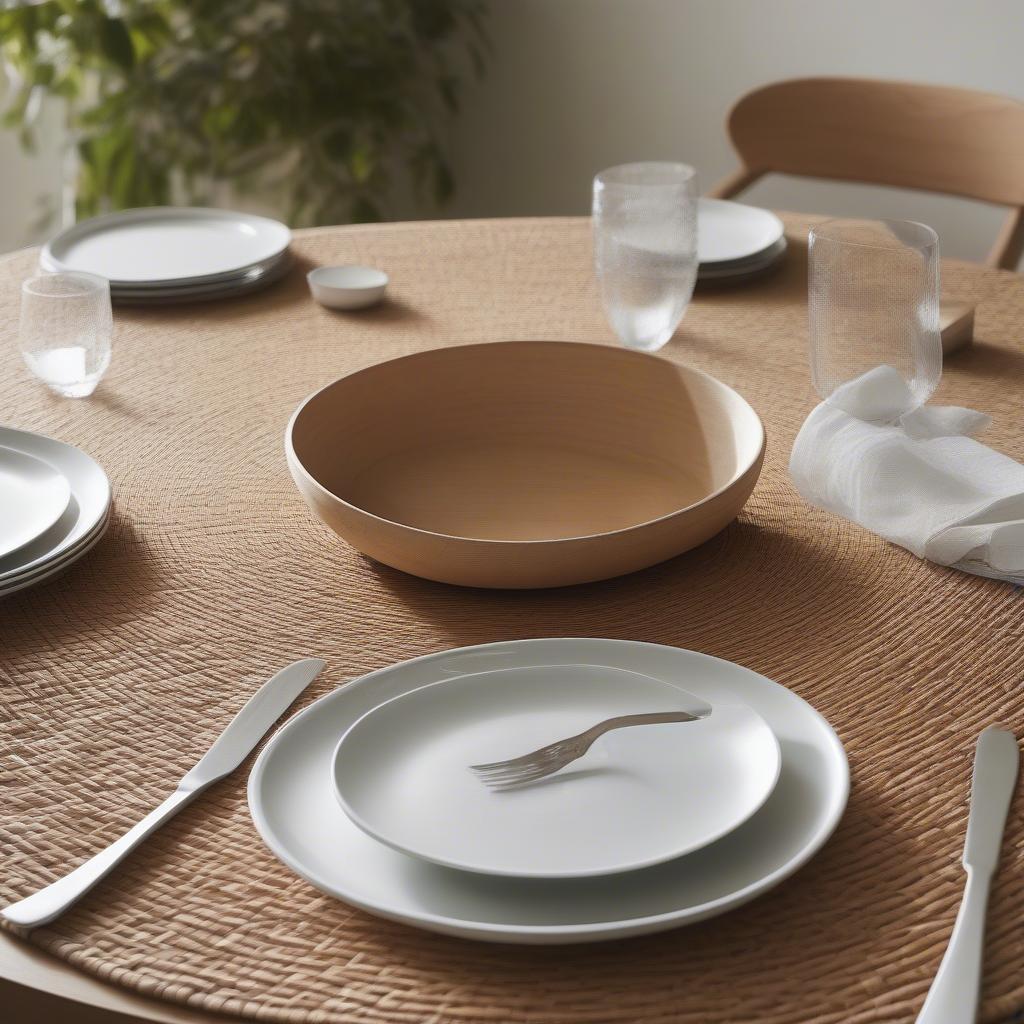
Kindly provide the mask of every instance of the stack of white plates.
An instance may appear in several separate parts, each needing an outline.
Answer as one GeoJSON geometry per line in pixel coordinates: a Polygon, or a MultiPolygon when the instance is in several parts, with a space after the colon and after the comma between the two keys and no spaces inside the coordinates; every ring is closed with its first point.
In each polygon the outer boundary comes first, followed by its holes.
{"type": "Polygon", "coordinates": [[[833,730],[808,704],[784,687],[737,665],[685,650],[637,642],[574,638],[506,642],[444,652],[385,668],[330,693],[293,718],[266,746],[249,777],[249,804],[257,828],[275,855],[319,889],[370,912],[431,930],[490,941],[538,944],[591,941],[659,931],[724,913],[775,886],[805,863],[829,837],[845,808],[849,783],[846,756],[833,730]],[[546,779],[501,792],[487,788],[468,766],[513,757],[617,715],[680,710],[699,716],[697,721],[620,729],[603,735],[582,758],[546,779]]]}
{"type": "Polygon", "coordinates": [[[781,220],[771,212],[731,201],[702,198],[698,200],[698,281],[737,281],[763,273],[783,258],[787,245],[781,220]]]}
{"type": "Polygon", "coordinates": [[[77,448],[38,434],[0,427],[0,596],[8,595],[56,575],[91,550],[103,535],[108,525],[112,493],[106,475],[96,462],[77,448]]]}
{"type": "Polygon", "coordinates": [[[190,302],[233,297],[253,292],[281,278],[288,269],[291,234],[285,224],[263,217],[223,210],[200,208],[157,207],[124,211],[86,220],[63,232],[44,246],[39,261],[45,271],[86,271],[109,279],[113,300],[126,304],[157,304],[190,302]]]}

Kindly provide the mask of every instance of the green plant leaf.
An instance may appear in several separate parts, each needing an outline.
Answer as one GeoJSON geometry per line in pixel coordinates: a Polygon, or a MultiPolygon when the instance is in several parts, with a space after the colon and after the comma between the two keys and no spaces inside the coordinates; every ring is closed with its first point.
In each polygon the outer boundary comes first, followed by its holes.
{"type": "Polygon", "coordinates": [[[99,37],[103,54],[113,63],[125,71],[131,71],[135,61],[135,53],[131,36],[123,21],[116,18],[104,17],[99,24],[99,37]]]}
{"type": "Polygon", "coordinates": [[[24,122],[31,92],[65,99],[69,132],[82,143],[77,205],[82,216],[104,209],[175,201],[209,192],[228,182],[236,195],[251,196],[290,211],[296,223],[380,219],[388,207],[393,170],[406,168],[420,195],[444,202],[454,190],[452,170],[439,140],[444,120],[456,113],[467,62],[478,70],[488,46],[483,24],[487,6],[479,0],[283,0],[266,4],[241,0],[45,0],[0,10],[0,54],[23,80],[8,97],[4,126],[22,131],[25,146],[32,140],[24,122]]]}
{"type": "Polygon", "coordinates": [[[32,81],[34,85],[38,85],[45,88],[51,86],[55,77],[55,70],[54,65],[48,62],[42,61],[36,63],[32,69],[32,81]]]}
{"type": "Polygon", "coordinates": [[[349,155],[348,162],[348,168],[354,182],[359,185],[364,185],[369,181],[375,171],[375,154],[372,146],[364,142],[353,148],[349,155]]]}

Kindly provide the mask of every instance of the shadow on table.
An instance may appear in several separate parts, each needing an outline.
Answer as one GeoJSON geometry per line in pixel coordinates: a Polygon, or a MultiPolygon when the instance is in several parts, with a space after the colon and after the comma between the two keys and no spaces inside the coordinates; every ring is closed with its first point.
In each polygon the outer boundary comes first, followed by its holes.
{"type": "MultiPolygon", "coordinates": [[[[367,559],[381,586],[422,621],[430,623],[444,640],[458,646],[508,639],[549,636],[593,636],[634,639],[687,647],[741,661],[749,667],[772,674],[780,653],[779,635],[791,634],[811,647],[822,642],[813,625],[825,615],[834,627],[871,599],[880,567],[875,560],[853,557],[853,546],[838,533],[825,532],[810,539],[749,521],[739,521],[696,549],[668,561],[617,579],[556,589],[522,591],[470,589],[422,580],[367,559]]],[[[799,643],[786,657],[799,655],[799,643]]]]}
{"type": "Polygon", "coordinates": [[[340,320],[354,324],[377,325],[408,324],[425,323],[432,319],[429,315],[400,299],[385,298],[377,305],[363,309],[348,310],[325,309],[328,313],[340,320]]]}
{"type": "MultiPolygon", "coordinates": [[[[722,991],[722,963],[755,966],[759,976],[780,978],[779,998],[795,996],[784,988],[809,955],[824,962],[823,951],[833,950],[838,958],[869,966],[877,961],[879,943],[897,944],[905,938],[905,921],[901,922],[901,897],[919,869],[912,852],[928,837],[892,831],[885,819],[886,809],[855,786],[837,831],[811,861],[775,889],[722,916],[672,931],[624,940],[553,948],[488,944],[434,935],[427,944],[413,929],[377,922],[376,928],[389,928],[388,947],[415,958],[418,968],[445,990],[478,987],[481,974],[488,978],[488,993],[497,1005],[513,1004],[531,978],[551,984],[551,970],[557,970],[559,992],[592,990],[597,977],[622,999],[625,989],[636,987],[637,1007],[644,1003],[643,985],[656,986],[661,1006],[670,1005],[673,991],[690,1004],[695,990],[705,993],[709,1004],[725,1010],[723,999],[742,998],[743,984],[731,997],[722,991]]],[[[827,1000],[836,998],[835,979],[825,977],[815,991],[802,991],[809,1019],[824,1011],[827,1000]]],[[[520,888],[523,902],[556,907],[565,894],[551,889],[551,904],[545,904],[545,881],[527,885],[515,880],[509,888],[520,888]]],[[[591,887],[598,904],[614,907],[616,899],[612,882],[580,880],[580,888],[591,887]]],[[[658,904],[658,878],[675,874],[679,886],[678,866],[668,865],[642,872],[650,877],[652,911],[658,904]]],[[[917,989],[907,984],[907,1013],[920,1004],[933,964],[924,964],[917,989]]],[[[753,1004],[732,1003],[730,1019],[755,1019],[753,1004]]],[[[475,884],[486,887],[495,883],[459,878],[460,896],[475,884]]],[[[336,905],[325,898],[324,912],[336,912],[336,905]]]]}
{"type": "MultiPolygon", "coordinates": [[[[301,257],[294,257],[292,266],[282,279],[259,291],[232,297],[223,297],[209,301],[118,307],[118,315],[143,324],[152,318],[159,318],[162,323],[177,320],[192,320],[201,314],[205,329],[220,322],[237,321],[240,316],[261,315],[272,310],[276,317],[282,308],[302,304],[314,304],[306,278],[307,273],[317,265],[301,257]]],[[[329,310],[324,311],[342,320],[370,325],[423,323],[431,319],[427,314],[400,299],[386,298],[380,304],[366,309],[349,311],[329,310]]]]}
{"type": "Polygon", "coordinates": [[[158,601],[166,576],[143,536],[119,516],[115,507],[107,533],[91,551],[57,575],[0,600],[0,647],[3,651],[5,667],[15,669],[21,656],[30,659],[37,656],[41,636],[48,647],[56,648],[95,633],[98,623],[102,623],[105,632],[115,631],[121,624],[137,619],[158,601]]]}
{"type": "Polygon", "coordinates": [[[294,257],[290,268],[282,278],[255,292],[203,301],[146,305],[118,305],[117,310],[119,317],[142,323],[158,317],[162,323],[175,320],[192,320],[200,313],[206,322],[213,324],[219,321],[237,320],[239,316],[262,312],[268,309],[279,311],[282,307],[312,300],[306,280],[306,274],[315,265],[302,257],[294,257]]]}
{"type": "Polygon", "coordinates": [[[976,339],[972,344],[961,350],[949,358],[949,365],[951,369],[973,376],[997,378],[1019,378],[1024,372],[1024,350],[996,345],[976,339]]]}
{"type": "Polygon", "coordinates": [[[115,386],[102,380],[95,393],[89,398],[89,402],[95,405],[103,407],[106,411],[115,414],[124,420],[139,421],[145,421],[152,418],[153,413],[142,404],[134,403],[123,394],[119,393],[115,386]]]}

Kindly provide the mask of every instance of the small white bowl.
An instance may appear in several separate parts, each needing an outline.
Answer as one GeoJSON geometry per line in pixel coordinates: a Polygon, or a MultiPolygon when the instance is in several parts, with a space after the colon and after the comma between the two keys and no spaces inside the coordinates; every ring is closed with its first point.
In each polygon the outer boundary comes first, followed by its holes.
{"type": "Polygon", "coordinates": [[[370,306],[380,301],[384,296],[389,279],[386,273],[371,267],[350,265],[346,266],[326,266],[313,269],[306,275],[311,292],[316,301],[329,308],[353,310],[370,306]]]}

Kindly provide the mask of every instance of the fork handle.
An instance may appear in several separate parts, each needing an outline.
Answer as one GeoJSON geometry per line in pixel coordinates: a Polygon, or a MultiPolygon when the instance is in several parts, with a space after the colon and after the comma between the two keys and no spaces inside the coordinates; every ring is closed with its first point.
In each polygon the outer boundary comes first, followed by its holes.
{"type": "Polygon", "coordinates": [[[671,711],[665,712],[627,715],[615,717],[607,720],[594,727],[592,731],[594,738],[615,729],[635,726],[696,721],[701,717],[684,711],[671,711]]]}

